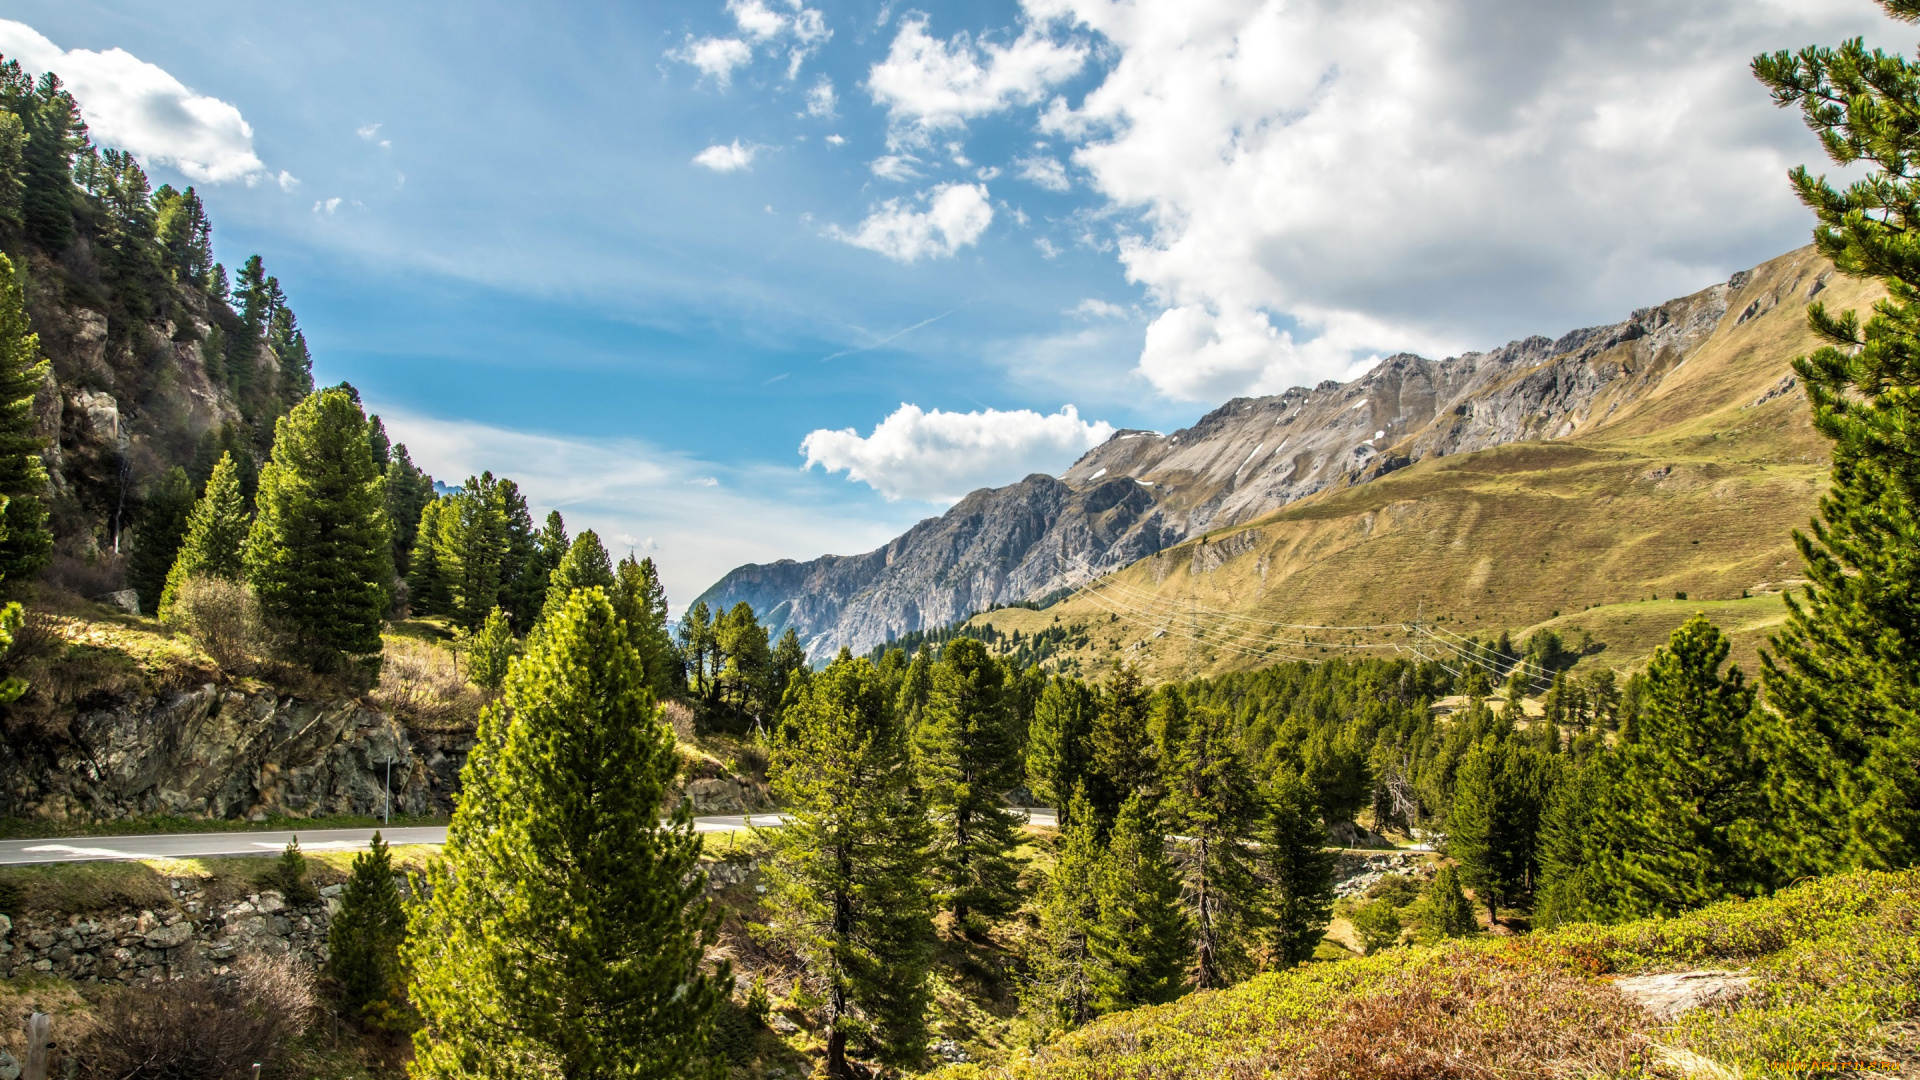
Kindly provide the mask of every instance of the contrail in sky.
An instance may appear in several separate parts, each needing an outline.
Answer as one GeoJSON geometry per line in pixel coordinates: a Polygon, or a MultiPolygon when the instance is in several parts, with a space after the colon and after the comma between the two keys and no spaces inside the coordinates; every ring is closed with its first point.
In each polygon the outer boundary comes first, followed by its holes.
{"type": "Polygon", "coordinates": [[[876,342],[843,350],[821,358],[820,363],[855,353],[882,347],[914,331],[948,316],[959,310],[964,304],[908,327],[876,342]]]}

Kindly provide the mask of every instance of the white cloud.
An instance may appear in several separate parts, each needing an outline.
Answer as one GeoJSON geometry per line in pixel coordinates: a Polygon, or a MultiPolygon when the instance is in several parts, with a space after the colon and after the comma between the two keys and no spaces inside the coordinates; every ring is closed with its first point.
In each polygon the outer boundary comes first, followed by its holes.
{"type": "Polygon", "coordinates": [[[884,155],[869,163],[870,169],[874,175],[883,179],[901,182],[919,178],[922,174],[914,167],[920,160],[912,155],[884,155]]]}
{"type": "Polygon", "coordinates": [[[692,162],[717,172],[730,172],[750,167],[758,148],[743,144],[737,139],[729,144],[718,144],[707,147],[693,158],[692,162]]]}
{"type": "Polygon", "coordinates": [[[1039,155],[1017,161],[1021,168],[1020,176],[1041,187],[1058,192],[1064,192],[1070,189],[1071,185],[1063,165],[1056,159],[1039,155]]]}
{"type": "Polygon", "coordinates": [[[324,200],[316,201],[313,206],[313,212],[318,213],[334,214],[343,201],[340,197],[332,197],[324,200]]]}
{"type": "Polygon", "coordinates": [[[1138,215],[1118,236],[1122,266],[1160,308],[1143,345],[1138,370],[1165,395],[1202,400],[1276,390],[1346,371],[1356,359],[1406,348],[1439,353],[1619,318],[1633,308],[1691,291],[1806,239],[1806,220],[1781,175],[1791,164],[1820,157],[1795,116],[1775,110],[1746,67],[1753,53],[1866,33],[1870,45],[1898,46],[1906,33],[1862,3],[1626,0],[1550,6],[1517,0],[1442,0],[1414,6],[1235,0],[1145,4],[1099,0],[1024,0],[1028,22],[1062,21],[1105,38],[1113,59],[1078,110],[1056,97],[1044,110],[1039,130],[1080,142],[1071,159],[1112,207],[1138,215]]]}
{"type": "Polygon", "coordinates": [[[379,123],[370,123],[360,127],[355,131],[361,138],[372,142],[376,137],[379,130],[383,125],[379,123]]]}
{"type": "Polygon", "coordinates": [[[940,185],[919,196],[927,209],[916,210],[899,198],[884,201],[851,233],[834,228],[828,234],[846,243],[877,252],[899,262],[910,263],[924,257],[952,256],[959,248],[974,244],[990,225],[994,214],[985,185],[955,184],[940,185]]]}
{"type": "Polygon", "coordinates": [[[845,471],[850,480],[866,483],[889,500],[955,501],[975,488],[1011,483],[1033,472],[1057,472],[1112,435],[1114,429],[1104,421],[1086,423],[1071,404],[1050,416],[1027,410],[952,413],[903,404],[864,438],[854,429],[813,431],[801,442],[807,468],[819,466],[830,472],[845,471]]]}
{"type": "Polygon", "coordinates": [[[819,118],[830,118],[834,116],[837,98],[832,82],[827,76],[821,76],[807,93],[807,115],[819,118]]]}
{"type": "Polygon", "coordinates": [[[993,113],[1011,105],[1037,103],[1049,88],[1081,71],[1090,52],[1080,40],[1055,41],[1048,33],[1045,19],[1031,20],[1016,40],[1004,45],[988,41],[976,43],[964,32],[944,41],[929,34],[927,17],[917,13],[903,17],[886,59],[871,68],[867,84],[875,103],[887,107],[893,129],[889,137],[900,145],[921,145],[936,130],[964,127],[968,120],[993,113]]]}
{"type": "Polygon", "coordinates": [[[146,164],[173,167],[198,184],[272,179],[253,148],[253,131],[234,104],[194,92],[166,71],[116,47],[102,52],[82,49],[64,50],[26,24],[0,19],[0,54],[19,61],[28,72],[52,71],[59,75],[80,106],[95,142],[129,151],[146,164]]]}
{"type": "Polygon", "coordinates": [[[1086,298],[1065,314],[1087,319],[1123,319],[1129,316],[1128,310],[1122,306],[1095,298],[1086,298]]]}
{"type": "Polygon", "coordinates": [[[733,71],[751,62],[753,49],[744,41],[733,38],[707,38],[695,39],[690,36],[680,49],[668,53],[669,58],[689,64],[724,87],[730,84],[733,71]]]}
{"type": "Polygon", "coordinates": [[[845,137],[836,133],[837,134],[830,134],[825,137],[825,141],[831,145],[836,146],[844,145],[846,141],[845,137]]]}
{"type": "Polygon", "coordinates": [[[676,610],[683,610],[700,591],[736,566],[804,553],[869,551],[913,522],[913,514],[890,510],[863,518],[848,515],[843,507],[812,505],[792,492],[797,475],[788,467],[768,468],[745,475],[717,472],[714,465],[631,440],[594,440],[507,429],[474,422],[436,419],[383,403],[368,402],[370,410],[380,413],[393,439],[406,444],[415,463],[441,480],[454,485],[486,469],[512,478],[526,495],[539,521],[551,509],[560,509],[572,534],[590,527],[619,545],[610,552],[618,559],[630,548],[654,553],[676,610]],[[755,521],[754,529],[714,529],[715,521],[755,521]]]}

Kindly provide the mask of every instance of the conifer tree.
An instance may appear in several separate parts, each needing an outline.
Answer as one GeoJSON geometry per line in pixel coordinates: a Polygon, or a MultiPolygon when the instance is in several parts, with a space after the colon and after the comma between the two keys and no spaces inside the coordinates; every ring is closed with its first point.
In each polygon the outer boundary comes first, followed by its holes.
{"type": "Polygon", "coordinates": [[[916,652],[901,677],[896,697],[896,706],[900,720],[911,737],[921,725],[932,690],[933,649],[922,645],[916,652]]]}
{"type": "Polygon", "coordinates": [[[1231,718],[1221,709],[1205,705],[1186,714],[1177,742],[1169,747],[1172,758],[1165,776],[1167,817],[1176,841],[1186,919],[1193,932],[1192,983],[1197,989],[1219,989],[1242,979],[1250,970],[1249,946],[1258,930],[1259,915],[1246,831],[1256,817],[1257,799],[1254,786],[1236,747],[1231,718]]]}
{"type": "Polygon", "coordinates": [[[497,691],[504,685],[515,650],[515,643],[508,618],[503,610],[496,606],[489,614],[479,631],[464,641],[462,650],[466,657],[469,676],[476,685],[487,691],[497,691]]]}
{"type": "Polygon", "coordinates": [[[1183,970],[1191,955],[1191,930],[1183,916],[1177,872],[1165,856],[1166,835],[1148,794],[1134,794],[1124,803],[1111,826],[1101,864],[1096,898],[1098,917],[1090,932],[1089,949],[1094,962],[1091,980],[1095,1012],[1103,1013],[1169,1001],[1180,995],[1183,970]]]}
{"type": "Polygon", "coordinates": [[[25,183],[22,198],[22,216],[28,233],[45,251],[62,253],[72,242],[76,233],[74,222],[75,196],[73,180],[75,154],[87,144],[86,129],[77,104],[56,75],[47,71],[25,100],[25,183]]]}
{"type": "Polygon", "coordinates": [[[560,1076],[574,1078],[668,1078],[721,1074],[724,1067],[705,1052],[714,1012],[729,991],[729,970],[704,971],[703,954],[716,932],[698,862],[700,844],[685,800],[664,824],[660,816],[679,763],[674,739],[647,690],[637,659],[602,590],[572,593],[512,671],[503,700],[485,711],[479,740],[462,776],[464,795],[451,821],[443,863],[430,872],[428,899],[414,910],[406,960],[414,975],[409,994],[422,1019],[408,1075],[419,1078],[560,1076]]]}
{"type": "Polygon", "coordinates": [[[712,646],[712,619],[710,610],[704,600],[697,600],[680,621],[678,631],[679,649],[690,687],[697,693],[704,693],[707,687],[706,659],[712,646]]]}
{"type": "Polygon", "coordinates": [[[1355,935],[1361,940],[1362,954],[1370,956],[1398,944],[1404,928],[1398,912],[1385,898],[1366,903],[1355,910],[1351,920],[1355,935]]]}
{"type": "Polygon", "coordinates": [[[1099,702],[1089,687],[1076,679],[1057,677],[1049,681],[1036,702],[1029,731],[1025,764],[1028,787],[1040,804],[1057,808],[1062,829],[1071,824],[1070,794],[1084,785],[1090,765],[1092,729],[1099,702]]]}
{"type": "MultiPolygon", "coordinates": [[[[1920,66],[1897,54],[1869,51],[1857,37],[1835,49],[1814,48],[1755,57],[1753,68],[1780,107],[1798,107],[1836,165],[1866,167],[1864,176],[1840,190],[1800,166],[1790,174],[1796,193],[1818,218],[1814,246],[1844,274],[1877,280],[1888,291],[1863,324],[1855,311],[1834,315],[1820,301],[1808,306],[1809,325],[1829,344],[1793,364],[1812,406],[1814,427],[1833,442],[1831,480],[1810,533],[1795,536],[1809,583],[1789,604],[1789,620],[1763,661],[1769,704],[1778,714],[1770,795],[1778,818],[1774,858],[1790,876],[1856,867],[1891,868],[1920,863],[1920,676],[1920,396],[1920,262],[1910,237],[1920,222],[1920,185],[1911,172],[1920,137],[1908,118],[1920,107],[1920,66]]],[[[1909,0],[1881,0],[1889,16],[1920,22],[1920,7],[1909,0]]]]}
{"type": "Polygon", "coordinates": [[[443,497],[429,501],[422,507],[415,531],[415,544],[410,556],[406,579],[410,609],[415,616],[445,615],[451,608],[451,592],[439,558],[440,538],[443,528],[443,518],[457,513],[450,498],[443,497]]]}
{"type": "Polygon", "coordinates": [[[1312,959],[1332,914],[1334,854],[1327,849],[1328,838],[1310,787],[1293,771],[1282,769],[1264,794],[1265,805],[1259,834],[1258,869],[1266,880],[1262,926],[1266,967],[1286,969],[1312,959]]]}
{"type": "Polygon", "coordinates": [[[1544,789],[1534,751],[1511,737],[1498,740],[1491,738],[1468,754],[1456,775],[1454,801],[1448,820],[1448,851],[1460,864],[1462,877],[1488,907],[1490,918],[1497,925],[1500,902],[1518,898],[1530,888],[1537,866],[1538,823],[1544,789]]]}
{"type": "Polygon", "coordinates": [[[1760,851],[1767,838],[1762,770],[1750,720],[1755,698],[1737,666],[1718,673],[1730,650],[1728,640],[1701,614],[1673,632],[1668,644],[1655,651],[1646,671],[1646,695],[1638,721],[1638,739],[1618,750],[1617,769],[1593,828],[1607,847],[1597,862],[1598,886],[1605,891],[1607,911],[1619,918],[1678,912],[1733,895],[1758,895],[1776,883],[1760,851]]]}
{"type": "Polygon", "coordinates": [[[188,515],[185,532],[168,573],[156,611],[163,620],[171,614],[174,597],[189,578],[212,577],[238,581],[244,574],[244,556],[250,521],[241,495],[236,468],[231,454],[223,454],[216,464],[204,490],[188,515]]]}
{"type": "Polygon", "coordinates": [[[134,548],[129,560],[128,583],[137,593],[142,611],[157,614],[168,576],[185,536],[195,500],[191,483],[184,469],[176,466],[157,478],[148,489],[134,533],[134,548]]]}
{"type": "Polygon", "coordinates": [[[1137,793],[1156,793],[1158,783],[1155,747],[1148,724],[1149,698],[1135,668],[1117,663],[1101,697],[1091,736],[1092,764],[1088,784],[1090,804],[1103,823],[1112,823],[1120,807],[1137,793]]]}
{"type": "Polygon", "coordinates": [[[396,574],[411,581],[410,572],[412,556],[419,540],[420,521],[423,509],[434,500],[433,479],[413,464],[405,444],[395,444],[390,450],[390,458],[385,468],[386,484],[386,512],[393,529],[393,558],[396,574]]]}
{"type": "Polygon", "coordinates": [[[405,982],[400,966],[400,951],[406,936],[407,916],[396,883],[388,847],[377,831],[367,852],[354,856],[350,876],[340,896],[340,908],[333,916],[328,929],[327,972],[338,985],[345,1011],[377,1027],[396,1028],[406,1017],[405,982]]]}
{"type": "Polygon", "coordinates": [[[47,561],[52,545],[44,496],[48,478],[39,454],[44,442],[37,435],[32,405],[46,378],[49,365],[39,350],[39,337],[32,330],[25,306],[24,274],[17,272],[12,261],[0,254],[0,496],[7,498],[6,533],[0,540],[0,578],[16,590],[29,581],[47,561]]]}
{"type": "Polygon", "coordinates": [[[1457,869],[1451,865],[1440,869],[1428,886],[1425,897],[1421,900],[1419,938],[1425,943],[1451,938],[1470,936],[1479,928],[1461,886],[1457,869]]]}
{"type": "Polygon", "coordinates": [[[999,796],[1018,782],[1004,670],[979,641],[963,638],[950,643],[933,669],[924,719],[914,734],[916,761],[934,822],[933,867],[941,902],[952,912],[956,927],[967,931],[971,914],[1000,915],[1016,907],[1018,868],[1011,855],[1018,842],[1018,818],[1003,806],[999,796]]]}
{"type": "Polygon", "coordinates": [[[1565,774],[1553,790],[1542,813],[1539,848],[1540,880],[1536,894],[1534,915],[1536,924],[1547,927],[1574,922],[1605,919],[1606,895],[1596,876],[1601,873],[1600,856],[1607,848],[1607,839],[1597,834],[1596,811],[1611,799],[1618,755],[1604,752],[1565,774]]]}
{"type": "Polygon", "coordinates": [[[1032,902],[1039,928],[1029,955],[1030,976],[1021,989],[1022,1007],[1044,1034],[1076,1029],[1095,1016],[1091,935],[1098,920],[1103,850],[1082,786],[1061,807],[1063,820],[1053,867],[1032,902]]]}
{"type": "Polygon", "coordinates": [[[636,561],[630,554],[617,566],[612,597],[616,612],[628,628],[629,637],[647,673],[649,686],[657,697],[664,697],[674,690],[679,666],[670,633],[667,627],[668,607],[665,591],[651,558],[636,561]]]}
{"type": "Polygon", "coordinates": [[[509,545],[506,507],[499,496],[499,483],[489,471],[477,477],[468,477],[458,494],[450,495],[438,514],[433,540],[435,567],[446,588],[446,613],[454,624],[469,631],[477,630],[492,610],[500,604],[509,545]]]}
{"type": "Polygon", "coordinates": [[[557,611],[565,605],[568,596],[575,590],[597,587],[611,592],[615,584],[611,559],[594,530],[584,530],[574,540],[549,577],[542,618],[549,612],[557,611]]]}
{"type": "Polygon", "coordinates": [[[248,579],[258,593],[263,613],[279,625],[299,653],[318,667],[331,667],[344,657],[377,655],[381,651],[380,627],[390,604],[391,540],[385,513],[384,477],[374,469],[359,406],[342,390],[330,389],[306,398],[278,421],[272,459],[260,476],[256,516],[249,534],[245,560],[248,579]]]}
{"type": "Polygon", "coordinates": [[[773,650],[771,660],[773,683],[771,690],[771,699],[776,709],[784,699],[787,687],[808,667],[808,659],[794,628],[789,626],[784,629],[773,650]]]}
{"type": "Polygon", "coordinates": [[[896,720],[884,682],[873,665],[843,653],[808,681],[784,713],[782,736],[776,741],[769,772],[775,794],[789,809],[789,820],[771,835],[772,859],[764,871],[768,888],[766,933],[795,951],[824,1000],[825,1072],[833,1078],[853,1077],[847,1055],[863,1045],[886,1063],[909,1067],[923,1055],[925,1046],[932,903],[928,885],[930,829],[914,782],[906,733],[896,720]]]}

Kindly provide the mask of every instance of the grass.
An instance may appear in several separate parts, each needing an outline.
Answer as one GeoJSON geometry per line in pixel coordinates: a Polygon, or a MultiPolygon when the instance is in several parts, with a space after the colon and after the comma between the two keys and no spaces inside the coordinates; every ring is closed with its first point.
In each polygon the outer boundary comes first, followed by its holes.
{"type": "MultiPolygon", "coordinates": [[[[0,913],[11,915],[30,913],[73,914],[112,910],[167,908],[173,904],[166,882],[176,879],[194,879],[205,889],[210,903],[222,903],[240,899],[259,890],[258,880],[278,861],[276,855],[85,862],[0,867],[0,913]]],[[[328,851],[304,854],[310,881],[321,887],[347,880],[355,852],[328,851]]],[[[411,845],[392,848],[394,865],[404,870],[422,870],[440,851],[435,846],[411,845]]]]}
{"type": "Polygon", "coordinates": [[[162,816],[139,817],[97,822],[54,821],[26,818],[0,818],[0,839],[48,839],[95,836],[130,836],[222,832],[308,831],[330,829],[433,826],[447,824],[447,817],[395,814],[389,824],[374,816],[325,816],[298,818],[274,816],[260,821],[162,816]]]}
{"type": "Polygon", "coordinates": [[[1062,1080],[1189,1077],[1366,1078],[1555,1076],[1750,1075],[1771,1071],[1772,1062],[1862,1060],[1920,1065],[1913,1037],[1920,1014],[1920,871],[1847,875],[1803,883],[1766,900],[1723,903],[1684,916],[1608,927],[1574,926],[1527,936],[1388,950],[1372,957],[1264,975],[1226,991],[1194,993],[1172,1004],[1116,1014],[993,1068],[955,1066],[935,1074],[947,1080],[1062,1080]],[[1701,968],[1748,969],[1756,979],[1753,992],[1731,1004],[1698,1009],[1668,1024],[1656,1021],[1609,987],[1610,975],[1701,968]]]}

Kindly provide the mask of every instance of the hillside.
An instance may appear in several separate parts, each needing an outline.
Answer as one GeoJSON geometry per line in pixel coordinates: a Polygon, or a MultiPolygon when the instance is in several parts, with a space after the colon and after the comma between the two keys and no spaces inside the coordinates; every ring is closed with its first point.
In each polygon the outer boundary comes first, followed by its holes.
{"type": "MultiPolygon", "coordinates": [[[[1080,599],[1045,613],[997,611],[976,623],[1025,634],[1111,615],[1130,624],[1082,650],[1085,660],[1181,631],[1167,621],[1205,624],[1222,616],[1314,624],[1395,623],[1423,614],[1486,629],[1520,628],[1576,610],[1686,591],[1690,596],[1739,597],[1794,573],[1788,530],[1807,521],[1824,478],[1824,448],[1811,429],[1787,362],[1810,345],[1803,308],[1816,294],[1847,308],[1868,303],[1873,293],[1802,248],[1693,295],[1636,312],[1624,322],[1437,361],[1401,354],[1352,381],[1231,402],[1172,435],[1124,430],[1055,478],[1036,475],[1004,488],[979,491],[871,554],[739,567],[700,597],[711,606],[747,601],[777,628],[793,625],[815,659],[846,646],[858,651],[1001,604],[1042,599],[1117,570],[1102,600],[1080,599]]],[[[1153,668],[1211,670],[1279,655],[1245,635],[1206,631],[1195,644],[1144,649],[1153,668]]]]}
{"type": "Polygon", "coordinates": [[[1310,964],[1221,991],[1193,993],[1170,1004],[1111,1015],[1000,1067],[954,1066],[935,1074],[950,1080],[990,1077],[1021,1080],[1219,1077],[1343,1078],[1569,1076],[1735,1077],[1779,1070],[1780,1063],[1855,1062],[1823,1071],[1802,1063],[1809,1074],[1920,1075],[1913,1034],[1920,1015],[1912,989],[1920,973],[1911,944],[1920,880],[1908,871],[1809,881],[1762,901],[1721,903],[1686,915],[1607,927],[1579,925],[1523,937],[1459,942],[1435,948],[1396,948],[1364,959],[1310,964]],[[1670,992],[1690,980],[1712,992],[1670,992]]]}
{"type": "MultiPolygon", "coordinates": [[[[1430,636],[1405,634],[1399,624],[1424,618],[1440,637],[1546,626],[1576,638],[1582,630],[1610,648],[1595,655],[1618,667],[1641,657],[1693,611],[1704,608],[1735,640],[1736,660],[1751,670],[1757,646],[1784,611],[1776,595],[1799,571],[1790,533],[1812,517],[1825,482],[1824,448],[1786,367],[1791,357],[1813,346],[1803,309],[1816,293],[1840,308],[1862,307],[1875,296],[1865,285],[1836,277],[1804,249],[1763,264],[1729,293],[1741,313],[1721,324],[1639,393],[1562,439],[1518,442],[1458,455],[1435,454],[1374,481],[1325,490],[1247,524],[1215,530],[1128,567],[1044,612],[1011,609],[980,615],[975,625],[1024,636],[1057,626],[1088,643],[1061,656],[1082,670],[1120,653],[1158,674],[1222,671],[1288,658],[1315,658],[1344,646],[1415,647],[1444,660],[1450,646],[1430,636]],[[1378,627],[1333,633],[1287,626],[1378,627]]],[[[1512,381],[1537,381],[1551,362],[1512,381]]]]}

